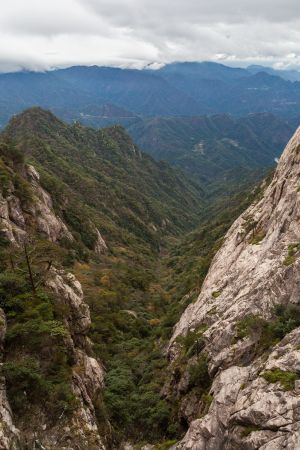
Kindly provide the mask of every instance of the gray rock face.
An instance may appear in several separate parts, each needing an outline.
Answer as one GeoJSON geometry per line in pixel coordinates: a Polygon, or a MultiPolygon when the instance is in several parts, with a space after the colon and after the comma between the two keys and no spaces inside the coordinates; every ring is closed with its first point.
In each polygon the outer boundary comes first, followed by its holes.
{"type": "Polygon", "coordinates": [[[13,423],[11,410],[6,396],[6,392],[5,379],[1,377],[0,382],[0,421],[1,425],[0,430],[0,448],[4,450],[10,450],[19,449],[19,432],[16,428],[13,423]]]}
{"type": "Polygon", "coordinates": [[[37,231],[41,233],[52,242],[56,242],[63,238],[73,240],[73,237],[64,223],[54,212],[53,207],[53,203],[51,197],[41,186],[39,182],[39,174],[33,166],[27,166],[27,176],[32,186],[35,198],[31,208],[27,212],[34,217],[37,231]]]}
{"type": "MultiPolygon", "coordinates": [[[[14,450],[19,448],[19,432],[14,425],[13,422],[12,414],[6,394],[6,388],[5,381],[4,377],[0,377],[0,448],[4,450],[14,450]]],[[[0,310],[0,336],[1,354],[2,352],[3,344],[5,336],[6,330],[6,321],[5,316],[2,310],[0,310]]]]}
{"type": "Polygon", "coordinates": [[[13,244],[18,244],[23,241],[26,235],[25,229],[25,221],[23,213],[20,206],[20,202],[18,198],[13,195],[9,195],[11,196],[4,198],[0,192],[0,217],[1,225],[0,229],[2,234],[13,244]]]}
{"type": "Polygon", "coordinates": [[[91,324],[90,314],[88,305],[84,302],[83,293],[81,285],[74,275],[70,273],[65,273],[61,271],[54,270],[51,271],[51,275],[46,282],[47,286],[51,288],[54,293],[68,306],[69,314],[66,318],[68,325],[72,329],[72,333],[85,335],[86,334],[91,324]]]}
{"type": "Polygon", "coordinates": [[[97,237],[96,242],[94,248],[94,252],[99,255],[105,254],[108,249],[108,248],[105,241],[102,236],[99,230],[96,227],[96,231],[97,237]]]}
{"type": "Polygon", "coordinates": [[[26,171],[25,175],[31,186],[33,197],[33,201],[26,205],[21,207],[21,203],[12,186],[9,193],[5,198],[0,194],[0,221],[1,231],[11,243],[18,245],[23,242],[26,236],[26,231],[30,228],[34,227],[35,231],[39,232],[52,242],[56,242],[63,238],[73,240],[73,237],[64,223],[54,212],[51,196],[43,189],[39,183],[39,175],[33,166],[25,166],[26,171]]]}
{"type": "Polygon", "coordinates": [[[66,442],[66,437],[70,447],[64,447],[71,450],[75,444],[80,444],[82,449],[105,449],[98,428],[93,401],[97,398],[104,386],[104,370],[99,361],[87,354],[90,350],[90,343],[86,335],[91,324],[89,308],[85,302],[81,285],[74,275],[53,269],[46,283],[47,285],[67,307],[69,314],[65,318],[71,336],[70,340],[67,344],[69,353],[73,356],[75,362],[73,370],[73,391],[77,399],[79,404],[71,418],[62,423],[62,426],[56,426],[55,429],[46,430],[43,434],[44,441],[49,448],[59,448],[59,442],[66,442]]]}
{"type": "Polygon", "coordinates": [[[296,244],[300,242],[300,127],[287,146],[280,160],[272,182],[266,189],[262,198],[237,219],[225,237],[223,245],[214,258],[198,299],[186,309],[175,329],[169,347],[170,358],[175,360],[178,352],[177,336],[184,335],[202,324],[207,326],[204,336],[206,344],[204,350],[209,359],[209,371],[214,380],[211,390],[214,399],[206,415],[192,422],[186,436],[176,447],[196,450],[243,449],[279,450],[283,448],[292,450],[300,448],[299,383],[295,384],[294,390],[286,391],[280,383],[269,384],[261,375],[266,370],[278,369],[293,372],[300,375],[300,353],[299,349],[300,329],[296,329],[285,337],[268,356],[253,357],[253,338],[236,339],[238,321],[250,315],[258,315],[266,319],[271,319],[275,305],[300,304],[300,258],[296,244]]]}

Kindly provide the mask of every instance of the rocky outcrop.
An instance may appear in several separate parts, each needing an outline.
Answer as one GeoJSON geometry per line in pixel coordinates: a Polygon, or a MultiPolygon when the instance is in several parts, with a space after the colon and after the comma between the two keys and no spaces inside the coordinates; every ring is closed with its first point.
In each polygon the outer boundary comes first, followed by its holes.
{"type": "Polygon", "coordinates": [[[29,165],[27,168],[27,177],[32,187],[34,195],[34,201],[28,209],[26,213],[34,217],[34,221],[36,226],[36,231],[47,237],[51,242],[59,242],[63,237],[73,241],[73,237],[64,222],[54,213],[52,200],[50,195],[41,187],[39,174],[33,166],[29,165]]]}
{"type": "MultiPolygon", "coordinates": [[[[65,324],[68,331],[64,344],[72,363],[72,389],[76,399],[76,407],[71,415],[62,413],[55,423],[49,423],[43,413],[35,411],[30,418],[26,417],[15,426],[13,416],[6,396],[5,379],[0,378],[0,447],[4,450],[26,448],[64,449],[69,450],[77,449],[84,450],[105,449],[97,422],[95,408],[95,404],[104,384],[104,370],[100,363],[92,355],[92,346],[87,336],[91,321],[89,307],[85,302],[81,285],[74,275],[51,267],[45,280],[45,284],[55,297],[65,308],[65,324]]],[[[26,241],[28,237],[37,234],[53,242],[59,242],[63,237],[73,241],[72,235],[62,220],[55,214],[51,197],[41,186],[39,182],[39,175],[33,166],[26,166],[24,170],[24,179],[29,182],[32,197],[29,201],[21,202],[12,184],[5,196],[0,195],[0,225],[1,235],[13,244],[17,246],[26,241]]],[[[4,312],[0,311],[0,346],[3,351],[5,337],[6,323],[4,312]]],[[[103,249],[106,245],[99,232],[98,241],[98,247],[103,249]]]]}
{"type": "Polygon", "coordinates": [[[20,448],[19,441],[19,430],[17,430],[13,423],[12,413],[8,402],[6,394],[6,389],[5,380],[2,376],[0,379],[0,432],[0,448],[5,449],[16,450],[20,448]]]}
{"type": "Polygon", "coordinates": [[[90,327],[91,323],[89,308],[85,302],[81,285],[74,275],[53,269],[46,284],[55,294],[66,307],[66,314],[65,318],[71,338],[67,344],[68,351],[74,360],[72,380],[72,388],[78,402],[78,406],[71,418],[63,421],[60,425],[56,425],[54,436],[52,428],[42,434],[44,443],[50,448],[61,448],[62,444],[67,449],[79,448],[82,449],[105,449],[104,445],[100,436],[95,413],[94,403],[104,386],[104,370],[100,363],[96,359],[88,355],[91,351],[91,344],[89,340],[86,336],[90,327]]]}
{"type": "Polygon", "coordinates": [[[273,317],[275,305],[300,304],[300,257],[298,245],[300,241],[300,127],[287,146],[281,158],[273,179],[261,198],[236,220],[225,237],[223,245],[214,258],[198,299],[187,308],[176,327],[169,348],[170,359],[175,361],[179,352],[178,336],[183,336],[203,325],[206,329],[202,336],[205,343],[202,353],[207,355],[209,363],[209,373],[214,380],[210,392],[214,398],[206,415],[192,422],[185,437],[175,448],[204,450],[235,449],[251,449],[275,450],[285,448],[290,450],[300,448],[299,409],[300,395],[297,381],[288,391],[281,382],[268,383],[263,375],[265,371],[278,369],[284,373],[292,372],[292,378],[300,377],[300,353],[299,349],[300,329],[296,329],[290,333],[274,348],[259,355],[255,349],[257,336],[251,335],[238,338],[237,332],[238,324],[247,317],[256,316],[269,320],[273,317]]]}
{"type": "Polygon", "coordinates": [[[49,423],[41,411],[39,418],[33,417],[30,425],[26,419],[18,424],[21,444],[32,445],[33,441],[37,444],[37,448],[75,450],[73,449],[88,450],[104,450],[105,448],[98,426],[94,405],[104,386],[104,370],[100,362],[90,355],[91,349],[91,343],[86,336],[91,324],[89,308],[84,301],[82,289],[80,284],[73,274],[63,272],[52,269],[46,282],[47,287],[52,290],[54,294],[66,308],[65,320],[69,334],[64,344],[73,363],[72,370],[72,389],[75,396],[77,405],[71,416],[65,416],[63,412],[55,423],[49,423]]]}
{"type": "Polygon", "coordinates": [[[94,251],[97,255],[101,255],[106,253],[108,249],[107,245],[100,232],[97,228],[95,229],[96,233],[96,241],[94,247],[94,251]]]}
{"type": "Polygon", "coordinates": [[[288,391],[284,389],[280,382],[269,384],[262,375],[268,370],[279,369],[288,372],[300,373],[299,367],[300,359],[299,343],[300,339],[300,330],[295,330],[284,338],[282,342],[276,346],[265,362],[262,357],[247,367],[233,366],[222,371],[216,376],[210,391],[214,398],[208,413],[203,418],[193,421],[186,436],[176,447],[182,449],[222,449],[231,450],[243,448],[247,450],[261,449],[266,450],[278,450],[285,448],[292,450],[298,448],[300,441],[300,428],[299,417],[300,397],[299,382],[296,382],[294,388],[288,391]]]}
{"type": "Polygon", "coordinates": [[[18,245],[23,242],[26,236],[26,231],[33,230],[53,242],[59,242],[63,237],[73,241],[73,237],[64,222],[54,213],[53,204],[51,197],[41,186],[39,182],[39,174],[33,166],[29,165],[24,167],[24,178],[29,184],[31,190],[32,200],[21,203],[12,182],[8,193],[4,197],[0,192],[0,229],[2,234],[12,243],[18,245]]]}
{"type": "Polygon", "coordinates": [[[70,273],[67,273],[53,269],[50,276],[46,282],[46,284],[67,307],[66,312],[65,319],[73,334],[85,335],[87,332],[91,324],[90,315],[88,306],[83,299],[83,293],[81,285],[74,275],[70,273]]]}
{"type": "MultiPolygon", "coordinates": [[[[0,377],[0,449],[8,449],[15,450],[19,449],[19,432],[14,425],[12,415],[11,409],[9,403],[7,399],[6,390],[6,385],[4,377],[0,377]]],[[[6,330],[6,321],[5,316],[2,310],[0,310],[0,339],[1,353],[2,353],[6,330]]]]}
{"type": "Polygon", "coordinates": [[[5,198],[4,198],[0,192],[0,229],[1,233],[7,240],[13,244],[18,244],[23,241],[26,235],[25,229],[25,221],[22,209],[21,210],[20,202],[18,198],[12,194],[5,198]]]}

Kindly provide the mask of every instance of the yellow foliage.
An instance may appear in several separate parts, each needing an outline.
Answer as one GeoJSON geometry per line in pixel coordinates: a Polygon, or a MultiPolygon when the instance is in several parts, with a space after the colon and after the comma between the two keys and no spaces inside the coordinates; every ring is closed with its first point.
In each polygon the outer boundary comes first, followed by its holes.
{"type": "Polygon", "coordinates": [[[105,286],[110,286],[111,283],[109,275],[105,274],[107,275],[103,275],[100,279],[101,284],[105,286]]]}
{"type": "Polygon", "coordinates": [[[152,319],[149,320],[149,325],[154,327],[155,326],[156,326],[160,325],[161,321],[160,319],[156,318],[152,319]]]}

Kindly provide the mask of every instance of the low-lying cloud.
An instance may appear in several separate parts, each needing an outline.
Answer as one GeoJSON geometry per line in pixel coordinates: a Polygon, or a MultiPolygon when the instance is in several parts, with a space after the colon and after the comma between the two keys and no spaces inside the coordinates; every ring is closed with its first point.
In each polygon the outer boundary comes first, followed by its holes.
{"type": "Polygon", "coordinates": [[[298,0],[242,0],[151,0],[11,0],[1,5],[0,16],[0,71],[7,71],[26,69],[41,70],[78,64],[91,64],[139,67],[155,62],[161,64],[174,61],[189,60],[218,60],[226,63],[246,65],[254,62],[272,65],[279,67],[300,67],[300,8],[298,0]]]}

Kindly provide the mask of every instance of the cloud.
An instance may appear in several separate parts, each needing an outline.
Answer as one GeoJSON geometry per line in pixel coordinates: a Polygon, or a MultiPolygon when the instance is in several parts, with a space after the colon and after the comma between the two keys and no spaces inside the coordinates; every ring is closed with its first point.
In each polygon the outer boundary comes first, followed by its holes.
{"type": "Polygon", "coordinates": [[[300,7],[297,0],[208,0],[121,0],[11,0],[1,5],[0,16],[0,70],[5,71],[23,68],[38,70],[75,64],[89,64],[129,66],[138,67],[154,62],[158,64],[181,60],[218,60],[229,63],[246,65],[253,62],[265,63],[279,67],[289,66],[294,67],[300,66],[300,7]]]}

